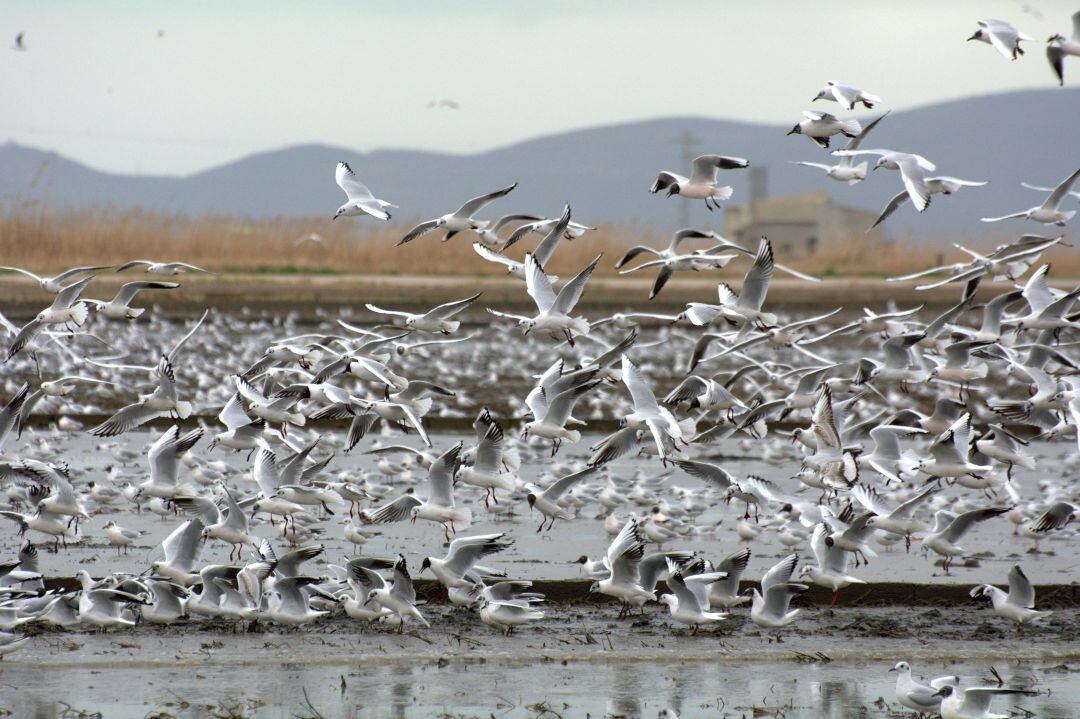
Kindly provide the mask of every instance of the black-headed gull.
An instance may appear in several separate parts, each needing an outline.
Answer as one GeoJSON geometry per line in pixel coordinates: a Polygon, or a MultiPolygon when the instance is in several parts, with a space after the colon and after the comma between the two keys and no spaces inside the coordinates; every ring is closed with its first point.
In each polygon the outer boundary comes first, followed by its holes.
{"type": "Polygon", "coordinates": [[[984,19],[976,21],[979,27],[971,37],[967,38],[968,41],[979,41],[991,45],[1006,59],[1015,60],[1020,56],[1024,54],[1024,50],[1019,46],[1022,41],[1031,41],[1032,38],[1021,32],[1009,22],[993,19],[984,19]]]}
{"type": "Polygon", "coordinates": [[[1035,589],[1019,565],[1014,565],[1009,572],[1008,579],[1009,588],[1008,593],[990,584],[981,584],[971,590],[970,595],[974,598],[990,598],[994,613],[1017,623],[1018,629],[1022,634],[1024,625],[1052,615],[1051,611],[1035,610],[1035,589]]]}
{"type": "Polygon", "coordinates": [[[944,557],[943,569],[947,573],[954,557],[963,555],[966,551],[956,544],[975,524],[1007,513],[1011,509],[1007,507],[987,507],[967,511],[957,515],[942,509],[935,514],[934,525],[929,533],[922,539],[922,546],[944,557]]]}
{"type": "MultiPolygon", "coordinates": [[[[820,163],[801,161],[788,161],[792,164],[807,166],[824,170],[830,178],[853,185],[865,179],[868,165],[865,161],[854,166],[851,155],[843,155],[837,164],[831,165],[820,163]]],[[[886,112],[864,127],[858,135],[850,139],[843,150],[852,151],[857,150],[877,124],[890,113],[886,112]]]]}
{"type": "Polygon", "coordinates": [[[480,297],[482,293],[477,293],[467,298],[442,304],[422,314],[416,314],[400,311],[384,309],[371,304],[364,305],[371,312],[404,318],[403,323],[406,330],[448,335],[457,330],[461,321],[450,319],[467,308],[480,297]]]}
{"type": "Polygon", "coordinates": [[[29,277],[37,282],[42,290],[54,294],[58,294],[71,285],[64,285],[65,281],[77,275],[100,270],[108,269],[112,266],[90,266],[73,268],[54,276],[41,276],[21,268],[10,266],[0,266],[0,270],[5,270],[20,273],[29,277]]]}
{"type": "Polygon", "coordinates": [[[1035,693],[1025,689],[1002,687],[978,687],[963,689],[951,684],[944,684],[938,692],[942,697],[940,711],[942,719],[1009,719],[1013,714],[995,714],[990,712],[991,705],[994,697],[1002,695],[1031,695],[1035,693]]]}
{"type": "Polygon", "coordinates": [[[124,284],[113,299],[107,302],[98,300],[85,300],[96,308],[98,315],[111,319],[124,319],[131,320],[140,316],[145,312],[145,308],[133,308],[128,305],[141,290],[152,289],[177,289],[180,285],[174,282],[148,281],[137,281],[124,284]]]}
{"type": "Polygon", "coordinates": [[[1064,58],[1068,56],[1080,57],[1080,10],[1072,15],[1073,32],[1070,39],[1060,34],[1054,34],[1047,40],[1046,57],[1059,81],[1059,85],[1064,85],[1064,58]]]}
{"type": "Polygon", "coordinates": [[[160,262],[148,260],[131,260],[117,267],[115,271],[120,272],[130,268],[141,266],[145,268],[145,272],[156,275],[167,276],[173,276],[182,274],[188,271],[193,271],[211,274],[208,270],[183,262],[160,262]]]}
{"type": "Polygon", "coordinates": [[[531,509],[539,512],[542,516],[542,521],[536,532],[542,531],[546,522],[550,531],[556,519],[570,520],[573,516],[559,504],[560,498],[576,485],[586,478],[593,476],[597,468],[593,465],[567,475],[556,480],[546,488],[542,488],[534,484],[527,485],[527,501],[531,509]]]}
{"type": "Polygon", "coordinates": [[[861,102],[865,108],[870,109],[883,101],[881,97],[866,92],[857,87],[848,84],[832,81],[828,81],[827,85],[818,92],[812,101],[823,100],[838,102],[845,110],[853,110],[856,104],[861,102]]]}
{"type": "Polygon", "coordinates": [[[760,584],[761,592],[756,588],[751,590],[752,601],[751,620],[759,626],[770,628],[778,628],[788,625],[797,617],[801,610],[797,609],[793,610],[789,609],[791,599],[808,588],[805,584],[791,582],[799,558],[793,554],[784,558],[770,569],[763,577],[760,584]]]}
{"type": "Polygon", "coordinates": [[[571,316],[582,294],[586,284],[602,256],[598,255],[591,263],[563,286],[557,294],[553,290],[551,280],[533,254],[527,254],[525,262],[527,291],[537,307],[538,313],[531,318],[487,309],[494,316],[515,320],[527,336],[531,331],[548,332],[554,338],[558,332],[574,347],[574,335],[587,335],[591,329],[587,318],[571,316]]]}
{"type": "Polygon", "coordinates": [[[743,158],[711,154],[696,157],[692,162],[692,171],[690,179],[666,170],[659,172],[650,189],[651,194],[667,189],[667,197],[677,195],[689,199],[704,199],[706,208],[711,211],[719,205],[719,201],[726,200],[732,195],[733,190],[731,186],[716,186],[718,170],[731,170],[749,167],[749,161],[743,158]]]}
{"type": "Polygon", "coordinates": [[[948,683],[959,684],[959,676],[949,676],[932,679],[927,686],[912,678],[910,665],[905,661],[901,661],[888,671],[898,673],[895,694],[897,701],[906,707],[922,714],[932,712],[937,712],[940,708],[942,697],[937,691],[948,683]]]}
{"type": "Polygon", "coordinates": [[[485,195],[471,199],[455,211],[421,223],[412,228],[395,246],[399,246],[408,243],[426,233],[440,228],[445,229],[446,233],[442,241],[447,241],[459,232],[484,228],[488,226],[488,221],[473,220],[473,216],[491,202],[508,194],[516,187],[517,182],[509,186],[485,195]]]}
{"type": "Polygon", "coordinates": [[[807,137],[820,147],[825,148],[829,147],[831,137],[840,134],[850,138],[857,137],[861,131],[861,125],[856,119],[842,121],[830,113],[810,111],[803,111],[804,119],[795,125],[786,135],[799,134],[807,137]]]}
{"type": "Polygon", "coordinates": [[[1045,224],[1054,224],[1058,226],[1063,226],[1076,214],[1076,210],[1064,211],[1060,209],[1061,204],[1069,194],[1074,184],[1080,176],[1079,168],[1054,189],[1041,205],[1022,211],[1002,216],[981,218],[983,222],[996,222],[1008,219],[1023,218],[1045,224]]]}
{"type": "Polygon", "coordinates": [[[345,216],[357,216],[368,215],[384,221],[389,220],[391,216],[387,209],[398,207],[383,200],[375,198],[367,186],[360,182],[348,163],[342,161],[337,164],[335,172],[335,179],[340,188],[344,191],[348,199],[336,212],[332,220],[345,216]]]}

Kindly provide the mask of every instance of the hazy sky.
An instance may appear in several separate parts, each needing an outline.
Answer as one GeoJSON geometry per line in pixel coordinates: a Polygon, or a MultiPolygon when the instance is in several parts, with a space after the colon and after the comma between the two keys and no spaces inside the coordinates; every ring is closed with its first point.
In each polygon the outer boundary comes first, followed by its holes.
{"type": "MultiPolygon", "coordinates": [[[[931,0],[708,2],[422,2],[204,2],[7,0],[0,20],[0,138],[58,151],[97,168],[155,174],[184,174],[220,164],[249,153],[313,141],[365,151],[385,147],[427,148],[469,153],[564,129],[661,116],[692,115],[790,124],[827,79],[847,82],[884,97],[887,107],[900,109],[957,97],[1056,84],[1044,56],[1044,40],[1054,32],[1071,33],[1070,17],[1078,3],[1047,0],[931,0]],[[1008,62],[986,44],[964,42],[984,16],[1010,20],[1035,39],[1019,62],[1008,62]],[[427,109],[427,102],[445,97],[460,103],[461,110],[427,109]],[[26,53],[11,49],[19,31],[25,32],[26,53]]],[[[1066,71],[1080,84],[1079,60],[1066,71]]]]}

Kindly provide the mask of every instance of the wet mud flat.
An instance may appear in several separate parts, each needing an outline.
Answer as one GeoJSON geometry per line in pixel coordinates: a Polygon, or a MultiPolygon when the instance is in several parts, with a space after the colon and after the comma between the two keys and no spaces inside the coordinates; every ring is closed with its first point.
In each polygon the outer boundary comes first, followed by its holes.
{"type": "Polygon", "coordinates": [[[1039,693],[1002,706],[1019,706],[1039,717],[1073,717],[1080,699],[1080,609],[1064,607],[1020,636],[1012,625],[974,606],[805,608],[793,625],[779,632],[751,624],[746,607],[737,608],[727,620],[698,632],[673,624],[663,607],[649,605],[643,613],[618,621],[616,604],[572,604],[549,605],[546,618],[508,636],[481,623],[474,612],[441,604],[423,605],[431,628],[410,624],[400,636],[394,622],[371,628],[339,616],[296,628],[201,621],[170,627],[142,625],[126,631],[42,631],[0,665],[0,709],[14,716],[211,717],[509,716],[514,717],[656,716],[664,708],[678,709],[682,716],[901,717],[892,692],[894,676],[886,671],[898,660],[910,661],[920,675],[959,673],[969,681],[996,681],[994,674],[1039,693]]]}

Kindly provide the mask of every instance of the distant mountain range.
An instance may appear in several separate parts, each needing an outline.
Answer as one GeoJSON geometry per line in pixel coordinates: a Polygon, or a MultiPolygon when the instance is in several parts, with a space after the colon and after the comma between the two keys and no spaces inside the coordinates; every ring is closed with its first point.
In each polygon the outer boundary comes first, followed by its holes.
{"type": "MultiPolygon", "coordinates": [[[[752,124],[702,118],[667,118],[558,133],[469,156],[406,150],[378,150],[366,153],[339,147],[304,145],[254,155],[208,170],[180,178],[124,175],[97,171],[56,154],[11,143],[0,146],[0,201],[45,200],[51,208],[138,207],[183,214],[217,213],[251,217],[331,215],[344,198],[332,180],[335,162],[346,159],[378,196],[399,205],[398,219],[428,218],[451,210],[468,198],[519,181],[516,192],[492,207],[489,215],[513,211],[556,215],[565,201],[571,201],[575,219],[590,223],[618,221],[654,227],[675,227],[680,199],[649,195],[647,190],[658,170],[668,169],[685,174],[680,138],[687,134],[696,139],[695,153],[714,152],[743,156],[768,169],[768,194],[772,196],[825,188],[838,203],[877,211],[901,186],[898,173],[882,169],[854,188],[831,180],[818,170],[787,164],[793,160],[836,161],[802,136],[784,136],[790,126],[752,124]]],[[[905,206],[888,225],[892,236],[944,233],[977,237],[987,231],[977,218],[1026,208],[1041,202],[1040,194],[1020,187],[1019,182],[1053,185],[1080,166],[1080,89],[1044,89],[974,97],[892,114],[879,125],[865,145],[917,152],[936,162],[939,174],[992,182],[988,187],[967,189],[952,197],[937,197],[921,217],[905,206]]],[[[736,187],[732,202],[746,201],[750,191],[747,171],[726,172],[723,179],[736,187]]],[[[690,224],[720,226],[720,217],[694,202],[690,224]]],[[[832,103],[817,103],[821,109],[847,116],[832,103]]],[[[877,110],[858,113],[863,121],[878,116],[877,110]]]]}

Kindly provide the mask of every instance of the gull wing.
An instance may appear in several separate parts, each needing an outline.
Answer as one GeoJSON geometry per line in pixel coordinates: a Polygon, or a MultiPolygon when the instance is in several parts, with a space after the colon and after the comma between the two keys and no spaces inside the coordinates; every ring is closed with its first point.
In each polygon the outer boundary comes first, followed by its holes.
{"type": "Polygon", "coordinates": [[[462,218],[469,218],[489,203],[508,194],[517,187],[516,182],[511,185],[502,189],[472,199],[463,204],[460,208],[453,213],[456,216],[462,218]]]}
{"type": "Polygon", "coordinates": [[[592,262],[561,288],[554,302],[554,309],[562,314],[569,315],[573,310],[580,298],[587,282],[602,256],[601,252],[592,262]]]}

